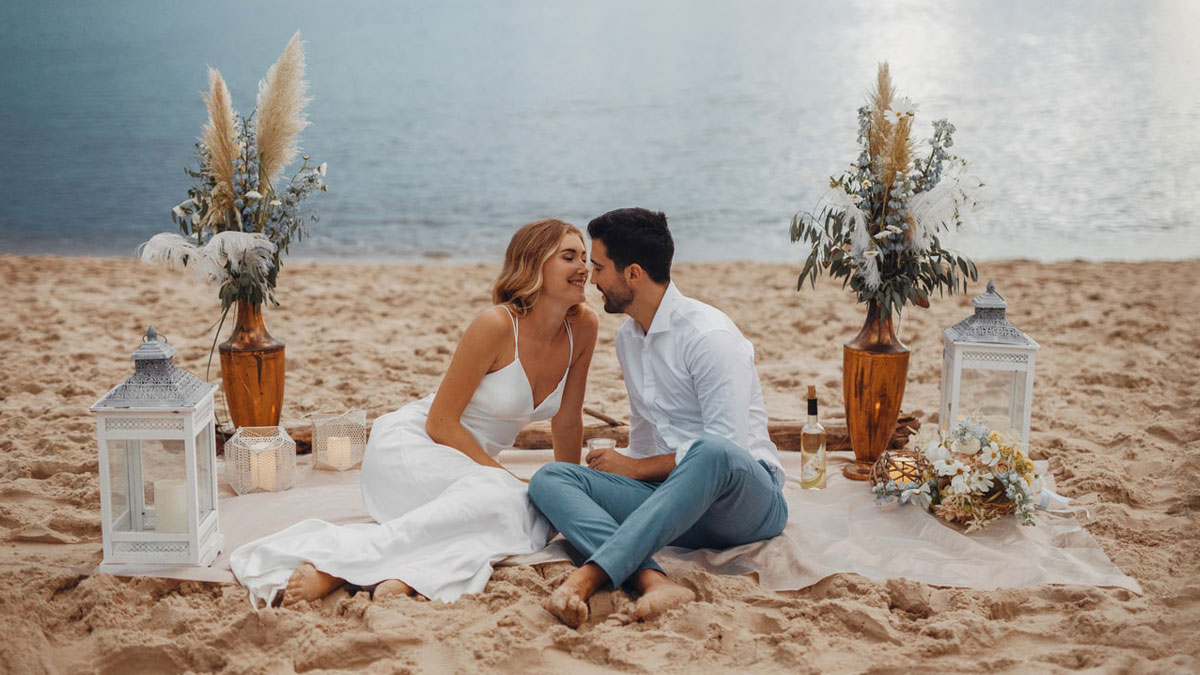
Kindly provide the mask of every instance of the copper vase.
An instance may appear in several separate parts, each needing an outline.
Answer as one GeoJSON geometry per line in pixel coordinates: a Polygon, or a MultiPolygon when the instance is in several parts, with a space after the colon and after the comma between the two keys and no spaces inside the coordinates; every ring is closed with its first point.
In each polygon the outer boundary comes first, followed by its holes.
{"type": "Polygon", "coordinates": [[[895,335],[891,316],[881,319],[882,311],[878,302],[870,302],[865,323],[856,337],[844,344],[843,359],[843,375],[844,401],[848,430],[856,461],[843,467],[843,475],[854,480],[869,480],[872,467],[889,442],[897,421],[906,383],[910,351],[895,335]]]}
{"type": "Polygon", "coordinates": [[[261,305],[238,300],[235,328],[229,339],[219,345],[223,387],[230,416],[235,427],[254,426],[274,426],[279,424],[283,399],[285,367],[285,342],[270,336],[263,320],[261,305]]]}

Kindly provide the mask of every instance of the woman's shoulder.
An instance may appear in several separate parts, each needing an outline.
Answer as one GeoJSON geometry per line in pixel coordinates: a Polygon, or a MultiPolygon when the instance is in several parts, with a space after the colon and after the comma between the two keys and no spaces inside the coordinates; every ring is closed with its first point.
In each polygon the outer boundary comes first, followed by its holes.
{"type": "Polygon", "coordinates": [[[477,315],[466,328],[463,335],[464,340],[472,338],[492,342],[506,335],[511,335],[513,330],[512,318],[507,309],[500,305],[490,307],[477,315]]]}

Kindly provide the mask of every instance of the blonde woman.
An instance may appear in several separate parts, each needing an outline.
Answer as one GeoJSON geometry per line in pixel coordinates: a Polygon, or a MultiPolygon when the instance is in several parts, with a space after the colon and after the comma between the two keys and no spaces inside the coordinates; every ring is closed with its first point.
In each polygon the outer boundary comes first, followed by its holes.
{"type": "Polygon", "coordinates": [[[234,550],[230,562],[239,581],[249,589],[252,602],[272,602],[282,589],[284,605],[323,597],[342,585],[375,586],[374,598],[413,593],[445,601],[483,590],[495,562],[507,556],[532,553],[546,546],[551,526],[528,500],[527,484],[496,461],[500,451],[511,447],[519,430],[532,421],[551,419],[555,460],[578,463],[582,441],[582,408],[587,374],[597,335],[598,316],[583,304],[588,271],[584,237],[576,227],[554,219],[526,224],[512,238],[492,294],[496,306],[480,314],[465,331],[437,392],[375,420],[365,454],[361,477],[364,506],[377,524],[334,525],[310,519],[234,550]]]}

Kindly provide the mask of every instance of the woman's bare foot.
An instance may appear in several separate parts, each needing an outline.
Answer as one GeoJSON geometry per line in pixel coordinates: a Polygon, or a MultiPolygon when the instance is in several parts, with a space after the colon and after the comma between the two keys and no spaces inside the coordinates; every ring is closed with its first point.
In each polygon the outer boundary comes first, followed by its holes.
{"type": "Polygon", "coordinates": [[[372,593],[372,600],[378,601],[394,597],[407,596],[414,596],[416,593],[414,589],[402,581],[395,579],[391,579],[379,583],[374,589],[372,593]]]}
{"type": "Polygon", "coordinates": [[[344,584],[344,580],[317,570],[311,563],[305,563],[292,574],[284,591],[282,602],[283,606],[290,606],[302,602],[315,600],[325,597],[344,584]]]}
{"type": "Polygon", "coordinates": [[[693,591],[672,581],[664,575],[654,570],[641,570],[635,579],[635,585],[641,590],[641,595],[634,606],[633,619],[637,621],[644,621],[655,617],[670,609],[692,601],[696,598],[693,591]]]}
{"type": "Polygon", "coordinates": [[[577,628],[588,620],[589,614],[588,600],[595,592],[598,587],[607,581],[607,574],[598,566],[591,562],[577,569],[551,594],[543,606],[568,627],[577,628]]]}

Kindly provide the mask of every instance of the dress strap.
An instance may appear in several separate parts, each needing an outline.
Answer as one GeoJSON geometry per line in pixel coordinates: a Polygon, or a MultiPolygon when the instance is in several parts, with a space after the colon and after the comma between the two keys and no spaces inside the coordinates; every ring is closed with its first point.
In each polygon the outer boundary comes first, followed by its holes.
{"type": "Polygon", "coordinates": [[[515,315],[507,305],[502,305],[508,314],[513,325],[514,341],[514,359],[519,360],[518,339],[518,321],[515,315]]]}
{"type": "Polygon", "coordinates": [[[569,321],[564,320],[565,325],[569,340],[568,365],[568,372],[573,359],[573,336],[570,325],[569,321]]]}

